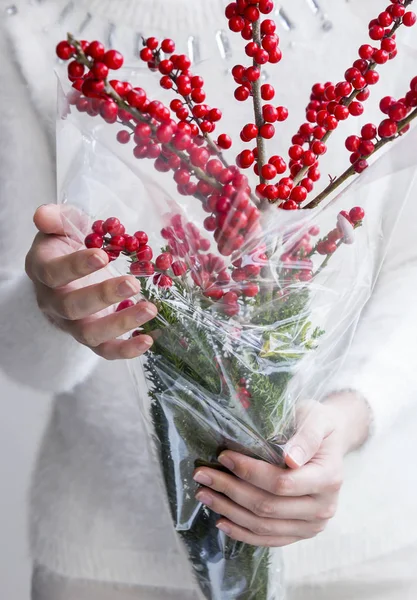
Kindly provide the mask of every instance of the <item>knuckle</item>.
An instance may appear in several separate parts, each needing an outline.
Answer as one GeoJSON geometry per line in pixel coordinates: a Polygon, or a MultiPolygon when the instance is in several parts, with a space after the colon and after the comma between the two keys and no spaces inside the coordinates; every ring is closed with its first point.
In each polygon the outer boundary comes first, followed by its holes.
{"type": "Polygon", "coordinates": [[[120,358],[126,360],[130,360],[135,358],[139,355],[137,349],[128,344],[122,344],[120,348],[119,355],[120,353],[120,358]]]}
{"type": "Polygon", "coordinates": [[[328,487],[327,485],[329,491],[338,493],[341,489],[343,484],[343,479],[342,475],[338,474],[334,474],[330,479],[329,482],[328,487]]]}
{"type": "Polygon", "coordinates": [[[99,345],[99,340],[97,340],[92,332],[86,327],[81,327],[76,335],[77,339],[81,344],[91,348],[97,348],[99,345]]]}
{"type": "Polygon", "coordinates": [[[290,495],[293,489],[293,482],[291,478],[287,476],[279,476],[276,477],[272,487],[273,489],[273,493],[278,496],[285,496],[290,495]]]}
{"type": "Polygon", "coordinates": [[[316,519],[320,521],[328,521],[332,519],[336,515],[337,505],[335,504],[329,504],[329,505],[322,507],[317,511],[316,515],[316,519]]]}
{"type": "Polygon", "coordinates": [[[312,524],[310,528],[310,532],[309,533],[310,537],[315,537],[319,535],[324,532],[327,526],[327,521],[320,520],[313,523],[312,524]]]}
{"type": "Polygon", "coordinates": [[[66,294],[60,299],[59,304],[59,311],[62,317],[70,321],[75,321],[78,317],[78,312],[76,304],[73,297],[69,294],[66,294]]]}
{"type": "Polygon", "coordinates": [[[37,271],[38,273],[38,279],[46,286],[50,288],[55,288],[55,278],[53,273],[47,263],[41,263],[38,267],[37,271]]]}
{"type": "Polygon", "coordinates": [[[265,517],[270,518],[275,516],[276,512],[274,503],[266,500],[262,500],[254,505],[252,512],[260,517],[265,517]]]}
{"type": "Polygon", "coordinates": [[[262,521],[256,521],[251,528],[251,531],[257,535],[262,536],[269,536],[271,532],[270,527],[270,525],[262,521]]]}
{"type": "Polygon", "coordinates": [[[97,291],[98,299],[102,305],[106,306],[106,307],[111,305],[117,302],[118,300],[114,287],[115,284],[110,280],[103,282],[97,287],[97,291]]]}

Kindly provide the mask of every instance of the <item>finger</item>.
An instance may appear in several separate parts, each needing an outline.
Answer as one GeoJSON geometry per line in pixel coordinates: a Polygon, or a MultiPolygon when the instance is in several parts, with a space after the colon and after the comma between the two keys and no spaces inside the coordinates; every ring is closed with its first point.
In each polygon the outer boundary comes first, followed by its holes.
{"type": "Polygon", "coordinates": [[[286,444],[284,453],[287,466],[293,469],[298,469],[306,464],[317,454],[323,442],[333,431],[326,412],[321,404],[314,402],[307,404],[299,410],[297,417],[298,422],[300,425],[297,432],[290,441],[286,444]]]}
{"type": "Polygon", "coordinates": [[[293,536],[305,539],[314,535],[313,531],[315,526],[310,522],[298,520],[283,520],[271,519],[259,517],[239,506],[224,496],[215,492],[211,492],[206,487],[197,492],[196,496],[197,500],[209,508],[214,512],[225,517],[233,523],[242,527],[259,536],[268,537],[291,537],[293,536]]]}
{"type": "Polygon", "coordinates": [[[147,335],[143,335],[127,340],[115,340],[107,342],[98,347],[93,349],[96,354],[107,360],[113,361],[116,360],[130,360],[141,356],[147,352],[151,348],[153,341],[151,337],[147,335]]]}
{"type": "Polygon", "coordinates": [[[35,213],[33,218],[35,225],[41,233],[48,235],[69,236],[76,238],[85,236],[89,227],[89,219],[87,215],[75,207],[68,205],[62,205],[48,204],[39,207],[35,213]]]}
{"type": "Polygon", "coordinates": [[[308,495],[319,495],[323,493],[340,491],[343,479],[343,461],[336,457],[329,456],[324,463],[318,462],[312,462],[301,469],[295,470],[284,469],[231,451],[226,451],[219,456],[219,462],[231,471],[238,477],[256,487],[269,492],[274,495],[288,497],[300,497],[308,495]]]}
{"type": "Polygon", "coordinates": [[[53,204],[47,204],[39,207],[36,211],[33,218],[35,225],[40,232],[49,235],[65,235],[65,233],[62,218],[61,207],[53,204]]]}
{"type": "Polygon", "coordinates": [[[248,510],[256,516],[265,518],[286,520],[290,519],[299,520],[314,520],[318,509],[316,500],[309,496],[298,498],[290,498],[280,497],[255,487],[247,482],[243,481],[232,475],[212,469],[204,468],[199,468],[194,475],[194,480],[200,484],[205,486],[226,496],[235,503],[248,510]]]}
{"type": "Polygon", "coordinates": [[[52,247],[50,248],[47,239],[46,243],[40,244],[34,248],[31,263],[31,271],[30,275],[32,279],[36,279],[45,285],[49,288],[54,289],[61,287],[89,275],[107,266],[109,261],[107,254],[103,251],[97,249],[83,250],[76,252],[72,252],[68,255],[51,258],[52,247]]]}
{"type": "Polygon", "coordinates": [[[88,321],[67,321],[63,326],[76,339],[81,343],[91,348],[95,348],[106,342],[113,340],[143,325],[156,317],[157,313],[157,309],[153,304],[146,302],[139,302],[137,305],[119,312],[115,312],[110,315],[88,321]]]}
{"type": "Polygon", "coordinates": [[[293,482],[294,472],[272,465],[261,460],[253,459],[241,454],[230,451],[225,451],[218,458],[219,462],[240,479],[259,489],[269,492],[274,495],[287,497],[300,495],[295,493],[295,488],[293,482]]]}
{"type": "Polygon", "coordinates": [[[302,538],[294,537],[277,537],[259,536],[225,519],[220,519],[216,526],[220,530],[222,531],[232,539],[251,545],[258,547],[276,547],[274,548],[284,547],[299,542],[302,538]]]}
{"type": "MultiPolygon", "coordinates": [[[[52,312],[52,316],[57,316],[72,321],[80,320],[95,314],[126,299],[131,298],[140,292],[140,282],[133,277],[127,277],[125,276],[107,280],[103,282],[72,291],[58,290],[47,293],[47,301],[49,308],[52,312]]],[[[48,311],[48,306],[42,306],[42,293],[41,297],[38,301],[46,312],[48,311]]]]}

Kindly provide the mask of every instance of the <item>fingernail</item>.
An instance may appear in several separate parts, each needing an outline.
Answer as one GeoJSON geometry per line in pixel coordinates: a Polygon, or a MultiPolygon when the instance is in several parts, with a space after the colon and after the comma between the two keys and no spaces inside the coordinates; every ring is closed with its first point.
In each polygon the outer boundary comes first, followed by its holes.
{"type": "Polygon", "coordinates": [[[207,506],[210,506],[213,502],[213,497],[208,494],[204,492],[198,492],[196,495],[197,500],[203,504],[207,506]]]}
{"type": "Polygon", "coordinates": [[[221,454],[218,459],[221,464],[229,470],[232,471],[235,469],[235,464],[229,457],[224,455],[225,454],[221,454]]]}
{"type": "Polygon", "coordinates": [[[132,296],[138,293],[140,290],[139,284],[134,281],[130,280],[126,280],[119,284],[119,285],[117,289],[117,292],[120,297],[127,298],[132,296]]]}
{"type": "Polygon", "coordinates": [[[200,484],[207,486],[209,486],[213,485],[213,481],[211,477],[206,474],[202,472],[196,472],[194,476],[194,481],[195,481],[200,484]]]}
{"type": "Polygon", "coordinates": [[[299,446],[293,446],[295,447],[290,447],[286,452],[289,457],[300,467],[304,465],[306,456],[305,451],[299,446]]]}
{"type": "Polygon", "coordinates": [[[92,269],[92,270],[96,270],[100,269],[104,267],[108,264],[105,258],[102,256],[98,254],[93,254],[95,255],[90,256],[87,261],[88,267],[92,269]]]}
{"type": "Polygon", "coordinates": [[[216,526],[218,529],[222,531],[228,535],[230,535],[232,531],[231,527],[226,524],[222,523],[218,523],[216,526]]]}
{"type": "Polygon", "coordinates": [[[151,347],[153,343],[150,339],[146,338],[143,340],[141,340],[137,347],[141,352],[145,352],[151,347]]]}

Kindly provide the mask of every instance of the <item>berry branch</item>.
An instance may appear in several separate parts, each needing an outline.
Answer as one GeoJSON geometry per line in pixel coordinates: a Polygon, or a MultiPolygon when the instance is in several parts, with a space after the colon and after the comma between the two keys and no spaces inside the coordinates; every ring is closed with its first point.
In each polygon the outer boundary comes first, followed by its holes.
{"type": "MultiPolygon", "coordinates": [[[[258,130],[257,141],[257,161],[260,183],[265,185],[267,181],[263,174],[263,168],[267,161],[265,139],[260,133],[265,121],[264,120],[262,109],[263,105],[261,93],[261,81],[262,67],[256,62],[256,58],[254,56],[253,66],[255,69],[259,69],[259,76],[256,80],[252,82],[252,92],[255,121],[258,130]]],[[[261,21],[259,19],[253,23],[253,34],[252,38],[254,43],[260,48],[262,44],[261,31],[261,21]]]]}
{"type": "MultiPolygon", "coordinates": [[[[312,201],[302,208],[309,209],[315,208],[353,176],[357,175],[358,169],[363,166],[359,163],[355,163],[348,168],[341,176],[333,180],[327,188],[322,192],[312,201]]],[[[397,127],[398,135],[392,134],[392,137],[381,138],[375,145],[374,150],[368,155],[361,159],[366,162],[366,159],[373,156],[389,143],[394,141],[404,134],[409,126],[417,117],[417,108],[406,117],[406,118],[399,122],[397,127]]]]}
{"type": "MultiPolygon", "coordinates": [[[[144,123],[151,131],[153,136],[157,136],[158,127],[155,125],[138,110],[123,99],[106,78],[103,81],[104,85],[103,88],[107,95],[114,101],[118,108],[124,111],[133,117],[136,122],[144,123]]],[[[179,157],[182,162],[186,165],[190,172],[200,180],[217,190],[222,191],[223,185],[214,178],[209,176],[202,168],[192,164],[188,156],[183,152],[179,150],[171,143],[167,142],[165,145],[170,151],[179,157]]],[[[68,33],[67,39],[69,44],[75,48],[77,52],[76,57],[78,63],[86,67],[91,71],[94,67],[94,61],[88,58],[84,52],[82,45],[72,34],[68,33]]],[[[135,132],[136,126],[128,121],[124,121],[123,125],[135,132]]],[[[201,200],[200,194],[191,194],[196,197],[201,200]]],[[[253,196],[252,200],[258,204],[258,200],[253,196]]]]}

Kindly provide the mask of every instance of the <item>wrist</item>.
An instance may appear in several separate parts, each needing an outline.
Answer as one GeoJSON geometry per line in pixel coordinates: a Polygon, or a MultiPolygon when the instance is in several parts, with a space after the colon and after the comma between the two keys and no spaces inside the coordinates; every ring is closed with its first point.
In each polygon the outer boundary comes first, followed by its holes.
{"type": "Polygon", "coordinates": [[[342,450],[344,454],[348,454],[362,447],[368,439],[371,431],[372,415],[371,409],[365,398],[360,394],[353,390],[346,390],[329,395],[325,400],[324,403],[332,412],[335,428],[339,433],[342,445],[342,450]]]}

